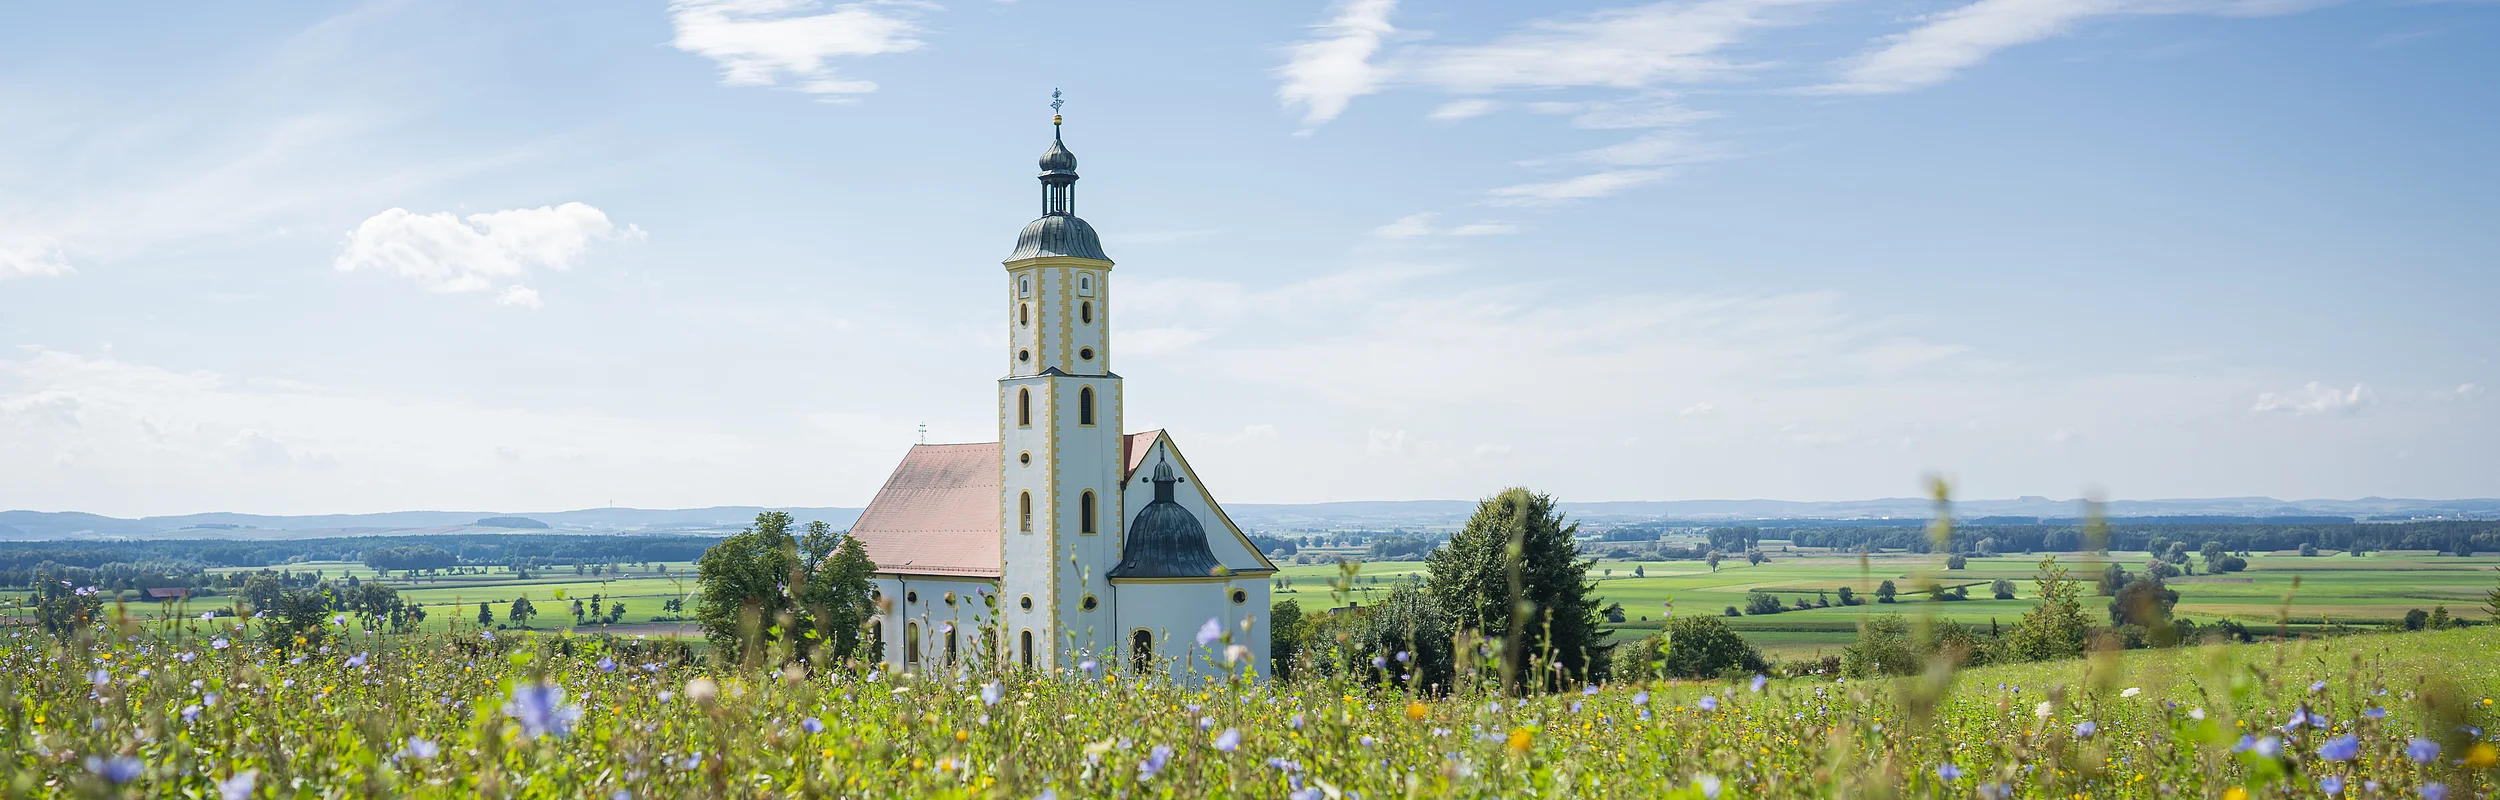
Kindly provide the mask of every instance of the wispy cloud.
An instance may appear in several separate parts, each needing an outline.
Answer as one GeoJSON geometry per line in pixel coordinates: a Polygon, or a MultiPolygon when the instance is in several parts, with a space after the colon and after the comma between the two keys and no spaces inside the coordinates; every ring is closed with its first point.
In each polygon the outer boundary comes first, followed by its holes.
{"type": "Polygon", "coordinates": [[[0,234],[0,278],[65,275],[73,272],[58,242],[50,237],[39,234],[0,234]]]}
{"type": "Polygon", "coordinates": [[[1844,62],[1841,79],[1809,90],[1829,94],[1876,94],[1909,91],[1948,80],[1959,72],[1982,62],[2001,50],[2062,35],[2081,23],[2094,18],[2117,15],[2206,14],[2230,16],[2257,16],[2296,12],[2325,4],[2326,0],[1981,0],[1933,17],[1912,30],[1884,38],[1880,46],[1844,62]]]}
{"type": "Polygon", "coordinates": [[[1314,38],[1288,48],[1288,62],[1276,71],[1282,79],[1277,98],[1289,109],[1300,107],[1306,132],[1332,120],[1342,113],[1353,98],[1380,90],[1386,71],[1370,62],[1384,38],[1396,30],[1389,20],[1397,0],[1348,0],[1340,3],[1331,19],[1314,27],[1314,38]]]}
{"type": "Polygon", "coordinates": [[[1666,169],[1617,169],[1588,174],[1556,181],[1527,183],[1496,188],[1487,192],[1489,204],[1497,206],[1528,206],[1551,205],[1612,195],[1629,189],[1661,180],[1672,173],[1666,169]]]}
{"type": "Polygon", "coordinates": [[[913,51],[923,45],[913,9],[930,6],[875,2],[839,4],[827,10],[815,0],[680,0],[671,4],[675,48],[711,59],[720,66],[723,84],[734,86],[776,86],[787,80],[800,92],[837,97],[873,92],[878,86],[872,81],[843,77],[834,67],[835,60],[913,51]]]}
{"type": "Polygon", "coordinates": [[[520,283],[534,267],[565,271],[582,261],[594,241],[643,239],[644,232],[637,226],[617,227],[603,211],[583,203],[569,202],[558,206],[488,212],[459,217],[447,211],[421,215],[396,207],[368,218],[352,232],[333,266],[340,272],[375,271],[410,279],[428,291],[441,293],[498,292],[497,303],[510,307],[537,308],[542,305],[538,292],[520,283]]]}
{"type": "Polygon", "coordinates": [[[2298,389],[2286,392],[2262,392],[2251,410],[2258,412],[2276,412],[2304,415],[2353,412],[2374,402],[2374,397],[2365,386],[2358,384],[2342,391],[2313,380],[2298,389]]]}
{"type": "Polygon", "coordinates": [[[1433,225],[1440,215],[1434,212],[1419,212],[1374,228],[1370,233],[1374,237],[1389,239],[1406,239],[1430,236],[1484,236],[1516,234],[1522,229],[1513,223],[1486,221],[1471,223],[1444,228],[1433,225]]]}
{"type": "Polygon", "coordinates": [[[1633,7],[1602,10],[1574,17],[1531,21],[1514,32],[1483,44],[1440,46],[1419,50],[1406,68],[1412,80],[1450,91],[1480,93],[1508,90],[1583,87],[1643,88],[1666,83],[1692,83],[1730,78],[1755,66],[1730,58],[1723,52],[1753,30],[1790,21],[1781,8],[1806,4],[1801,0],[1704,0],[1700,2],[1659,2],[1633,7]]]}
{"type": "Polygon", "coordinates": [[[1437,107],[1426,116],[1433,121],[1456,121],[1482,116],[1495,110],[1501,105],[1496,101],[1480,98],[1470,98],[1449,102],[1437,107]]]}

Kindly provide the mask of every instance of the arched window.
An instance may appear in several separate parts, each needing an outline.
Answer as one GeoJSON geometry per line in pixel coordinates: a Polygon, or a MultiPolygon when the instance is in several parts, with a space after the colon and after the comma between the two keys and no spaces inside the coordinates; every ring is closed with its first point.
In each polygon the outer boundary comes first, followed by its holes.
{"type": "Polygon", "coordinates": [[[1030,629],[1026,629],[1021,632],[1020,641],[1021,662],[1024,669],[1030,670],[1033,666],[1033,635],[1030,629]]]}
{"type": "Polygon", "coordinates": [[[1027,491],[1020,494],[1019,501],[1019,531],[1028,533],[1032,531],[1033,502],[1031,493],[1027,491]]]}
{"type": "Polygon", "coordinates": [[[919,665],[921,658],[921,646],[920,627],[917,622],[906,622],[906,628],[904,660],[906,668],[919,665]]]}
{"type": "Polygon", "coordinates": [[[1092,534],[1097,533],[1096,495],[1093,491],[1087,490],[1082,493],[1080,497],[1079,511],[1080,533],[1085,534],[1092,534]]]}
{"type": "Polygon", "coordinates": [[[957,633],[954,629],[950,628],[946,631],[945,644],[945,666],[952,667],[957,663],[957,633]]]}
{"type": "Polygon", "coordinates": [[[1029,304],[1024,304],[1020,303],[1018,310],[1018,322],[1020,326],[1029,326],[1029,304]]]}
{"type": "Polygon", "coordinates": [[[1144,629],[1139,629],[1132,634],[1132,668],[1134,673],[1145,674],[1154,666],[1155,658],[1152,633],[1144,629]]]}
{"type": "Polygon", "coordinates": [[[1081,321],[1086,324],[1091,324],[1093,321],[1093,311],[1091,302],[1087,301],[1080,304],[1080,313],[1081,321]]]}
{"type": "Polygon", "coordinates": [[[1093,296],[1094,286],[1092,274],[1079,272],[1077,283],[1078,295],[1088,297],[1093,296]]]}
{"type": "Polygon", "coordinates": [[[1029,427],[1031,423],[1031,394],[1029,388],[1019,388],[1017,404],[1018,427],[1029,427]]]}
{"type": "Polygon", "coordinates": [[[1089,426],[1095,424],[1095,394],[1091,386],[1080,388],[1079,401],[1079,424],[1089,426]]]}
{"type": "Polygon", "coordinates": [[[883,639],[882,620],[870,620],[868,628],[868,648],[876,661],[881,662],[885,661],[885,643],[883,639]]]}
{"type": "Polygon", "coordinates": [[[1031,278],[1029,275],[1019,276],[1018,287],[1018,291],[1019,297],[1031,297],[1031,278]]]}

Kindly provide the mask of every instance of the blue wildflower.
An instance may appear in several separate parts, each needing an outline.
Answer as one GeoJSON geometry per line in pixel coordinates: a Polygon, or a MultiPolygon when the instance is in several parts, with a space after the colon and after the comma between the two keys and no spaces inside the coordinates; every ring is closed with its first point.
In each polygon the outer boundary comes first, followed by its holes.
{"type": "Polygon", "coordinates": [[[993,680],[982,687],[979,696],[985,706],[996,706],[1003,698],[1003,686],[1000,682],[993,680]]]}
{"type": "Polygon", "coordinates": [[[1216,618],[1210,618],[1201,626],[1196,635],[1195,640],[1198,646],[1205,647],[1221,639],[1223,632],[1221,623],[1216,618]]]}
{"type": "Polygon", "coordinates": [[[1964,774],[1953,762],[1944,762],[1937,766],[1935,772],[1938,778],[1943,781],[1950,782],[1957,780],[1964,774]]]}
{"type": "Polygon", "coordinates": [[[2345,782],[2339,776],[2329,775],[2319,780],[2318,785],[2323,792],[2330,796],[2339,795],[2345,787],[2345,782]]]}
{"type": "Polygon", "coordinates": [[[2374,720],[2381,720],[2386,716],[2387,712],[2384,708],[2374,705],[2367,708],[2364,712],[2364,716],[2369,719],[2374,720]]]}
{"type": "Polygon", "coordinates": [[[515,686],[508,701],[501,711],[522,725],[525,735],[533,739],[552,734],[561,739],[569,734],[570,726],[581,717],[581,709],[576,705],[564,705],[565,691],[561,686],[543,682],[515,686]]]}
{"type": "Polygon", "coordinates": [[[258,770],[246,770],[216,782],[216,786],[220,800],[248,800],[252,795],[256,785],[258,770]]]}
{"type": "Polygon", "coordinates": [[[617,668],[617,663],[610,657],[604,656],[593,666],[603,673],[613,673],[617,668]]]}
{"type": "Polygon", "coordinates": [[[110,757],[88,756],[84,761],[85,767],[91,772],[114,784],[123,784],[138,779],[144,770],[144,765],[137,758],[124,755],[115,755],[110,757]]]}
{"type": "Polygon", "coordinates": [[[2282,741],[2279,737],[2269,736],[2258,740],[2253,747],[2253,752],[2265,758],[2272,759],[2280,757],[2282,750],[2282,741]]]}
{"type": "Polygon", "coordinates": [[[1767,676],[1761,674],[1757,674],[1752,678],[1751,687],[1751,691],[1758,693],[1762,691],[1767,684],[1768,680],[1767,676]]]}
{"type": "Polygon", "coordinates": [[[409,757],[421,760],[430,759],[439,755],[440,750],[438,745],[428,740],[418,737],[411,737],[407,740],[404,752],[409,757]]]}
{"type": "Polygon", "coordinates": [[[1719,703],[1715,696],[1705,695],[1698,700],[1696,704],[1702,711],[1715,711],[1718,707],[1719,703]]]}
{"type": "Polygon", "coordinates": [[[1150,752],[1147,758],[1141,760],[1139,767],[1139,780],[1148,780],[1156,777],[1159,773],[1168,763],[1173,751],[1169,746],[1157,745],[1150,752]]]}
{"type": "Polygon", "coordinates": [[[2350,761],[2357,757],[2359,748],[2357,736],[2348,734],[2328,740],[2320,746],[2319,753],[2321,757],[2334,761],[2350,761]]]}
{"type": "Polygon", "coordinates": [[[2423,800],[2445,800],[2448,796],[2448,789],[2444,784],[2433,782],[2424,784],[2418,789],[2423,800]]]}
{"type": "Polygon", "coordinates": [[[2097,724],[2090,720],[2086,720],[2075,725],[2073,731],[2075,737],[2087,739],[2094,735],[2097,730],[2097,724]]]}
{"type": "Polygon", "coordinates": [[[1213,746],[1218,752],[1231,753],[1237,749],[1243,737],[1237,729],[1228,728],[1214,738],[1213,746]]]}
{"type": "Polygon", "coordinates": [[[2414,737],[2408,741],[2407,752],[2408,757],[2420,764],[2429,764],[2436,760],[2442,750],[2441,745],[2435,741],[2421,737],[2414,737]]]}
{"type": "Polygon", "coordinates": [[[800,728],[810,734],[815,734],[823,732],[824,726],[820,719],[813,716],[809,716],[802,719],[800,723],[800,728]]]}
{"type": "Polygon", "coordinates": [[[1714,800],[1719,797],[1722,787],[1722,780],[1713,775],[1702,774],[1694,776],[1693,781],[1694,786],[1707,798],[1714,800]]]}

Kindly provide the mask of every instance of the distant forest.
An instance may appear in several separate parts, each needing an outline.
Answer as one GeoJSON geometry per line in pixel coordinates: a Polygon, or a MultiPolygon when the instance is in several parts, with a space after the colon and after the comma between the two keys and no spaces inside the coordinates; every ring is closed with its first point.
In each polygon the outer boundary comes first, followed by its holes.
{"type": "MultiPolygon", "coordinates": [[[[2500,551],[2500,521],[2429,521],[2400,523],[2215,523],[2167,524],[2115,523],[2108,525],[2109,551],[2143,550],[2154,541],[2219,542],[2235,553],[2296,550],[2306,545],[2325,550],[2412,550],[2450,552],[2500,551]]],[[[1989,550],[2001,553],[2070,552],[2085,549],[2087,529],[2083,524],[1961,524],[1953,527],[1949,552],[1967,553],[1989,550]]],[[[1713,538],[1786,539],[1794,546],[1847,549],[1868,548],[1929,552],[1932,547],[1925,529],[1916,527],[1800,527],[1781,529],[1729,528],[1713,530],[1713,538]],[[1743,531],[1754,535],[1728,536],[1720,531],[1743,531]]]]}
{"type": "Polygon", "coordinates": [[[694,560],[719,539],[711,537],[685,536],[479,534],[468,535],[381,536],[293,540],[197,540],[0,542],[0,586],[28,586],[40,576],[110,589],[137,589],[210,585],[205,570],[217,567],[278,567],[305,561],[351,561],[386,570],[433,569],[476,565],[546,567],[694,560]]]}

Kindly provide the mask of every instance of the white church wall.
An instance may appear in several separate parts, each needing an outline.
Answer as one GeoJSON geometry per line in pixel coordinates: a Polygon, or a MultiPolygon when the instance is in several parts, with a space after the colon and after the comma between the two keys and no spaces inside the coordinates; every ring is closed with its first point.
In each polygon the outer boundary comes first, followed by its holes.
{"type": "Polygon", "coordinates": [[[881,660],[890,665],[907,665],[906,650],[914,626],[919,630],[919,669],[932,670],[944,667],[946,634],[951,627],[957,640],[957,667],[969,666],[975,657],[982,625],[992,617],[984,598],[998,591],[996,583],[987,579],[880,575],[871,579],[873,587],[892,604],[879,618],[885,645],[881,660]]]}
{"type": "Polygon", "coordinates": [[[1188,582],[1123,582],[1116,585],[1121,612],[1118,616],[1121,647],[1115,660],[1107,660],[1124,671],[1131,670],[1131,643],[1138,630],[1152,635],[1157,673],[1189,680],[1215,679],[1224,676],[1222,643],[1200,648],[1194,638],[1209,619],[1217,620],[1223,631],[1232,634],[1232,643],[1250,648],[1250,658],[1242,667],[1255,669],[1260,678],[1266,677],[1268,658],[1268,630],[1264,605],[1265,581],[1257,576],[1224,581],[1188,582]],[[1245,595],[1245,602],[1236,605],[1229,598],[1236,588],[1245,595]],[[1247,632],[1240,626],[1245,617],[1252,622],[1247,632]]]}

